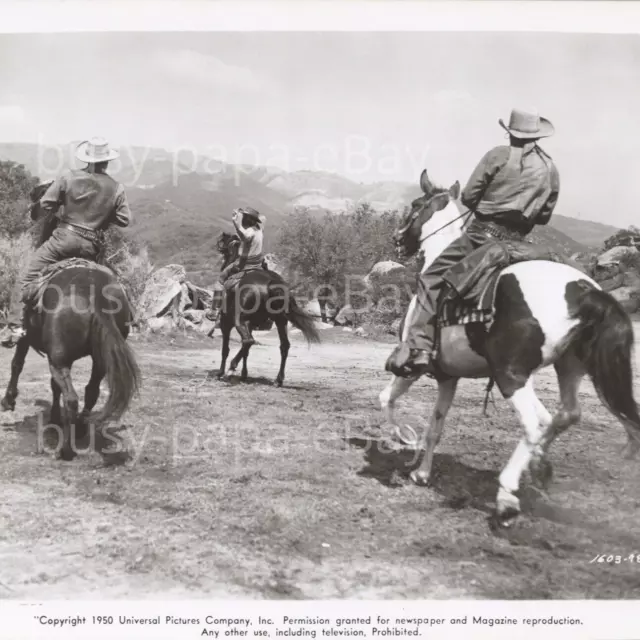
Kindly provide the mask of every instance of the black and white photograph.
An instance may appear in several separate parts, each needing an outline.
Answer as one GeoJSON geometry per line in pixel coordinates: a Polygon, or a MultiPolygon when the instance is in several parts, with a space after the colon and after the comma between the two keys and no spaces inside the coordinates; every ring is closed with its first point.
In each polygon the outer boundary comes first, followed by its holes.
{"type": "MultiPolygon", "coordinates": [[[[3,601],[251,601],[470,601],[628,601],[640,598],[640,383],[636,342],[640,319],[640,19],[615,33],[556,28],[532,10],[505,9],[514,28],[468,24],[482,2],[458,2],[461,28],[439,28],[419,6],[411,28],[327,26],[329,9],[349,2],[324,2],[319,27],[286,28],[286,12],[257,28],[223,28],[186,1],[184,23],[163,21],[160,28],[104,27],[64,29],[33,12],[39,28],[0,29],[0,592],[3,601]]],[[[33,627],[44,637],[93,637],[91,625],[120,638],[255,635],[266,637],[435,637],[496,632],[495,637],[584,637],[561,607],[526,625],[522,615],[451,616],[432,603],[424,620],[402,620],[374,607],[335,619],[315,613],[237,620],[221,605],[191,624],[163,609],[143,623],[128,614],[63,619],[50,612],[33,627]]],[[[355,2],[349,15],[381,15],[380,8],[402,15],[404,3],[355,2]]],[[[266,3],[233,3],[266,16],[266,3]]]]}

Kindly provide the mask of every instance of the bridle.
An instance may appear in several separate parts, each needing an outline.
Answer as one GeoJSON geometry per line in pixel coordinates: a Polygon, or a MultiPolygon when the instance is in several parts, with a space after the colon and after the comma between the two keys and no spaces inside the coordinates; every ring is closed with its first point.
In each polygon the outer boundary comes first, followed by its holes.
{"type": "MultiPolygon", "coordinates": [[[[398,236],[403,238],[407,231],[409,230],[416,220],[435,198],[443,194],[436,194],[422,207],[411,214],[408,222],[400,229],[396,232],[398,236]]],[[[450,225],[466,216],[465,225],[474,212],[470,211],[465,211],[465,212],[456,217],[421,239],[423,241],[437,234],[450,225]]],[[[438,212],[434,212],[434,215],[438,212]]]]}

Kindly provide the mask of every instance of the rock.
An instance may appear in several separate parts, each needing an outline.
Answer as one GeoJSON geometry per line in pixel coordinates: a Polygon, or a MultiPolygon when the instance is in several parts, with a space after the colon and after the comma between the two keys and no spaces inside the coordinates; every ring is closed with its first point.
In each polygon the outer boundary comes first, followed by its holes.
{"type": "Polygon", "coordinates": [[[187,309],[183,314],[184,318],[195,325],[199,325],[204,321],[205,317],[206,310],[199,310],[187,309]]]}
{"type": "Polygon", "coordinates": [[[605,268],[617,265],[619,265],[621,259],[628,254],[637,254],[638,250],[636,247],[616,246],[600,255],[596,262],[597,268],[605,268]]]}
{"type": "Polygon", "coordinates": [[[361,337],[366,337],[366,335],[367,335],[365,331],[362,327],[359,327],[355,329],[354,334],[361,337]]]}
{"type": "Polygon", "coordinates": [[[174,320],[171,316],[158,317],[160,318],[154,317],[147,319],[147,324],[150,331],[157,333],[170,330],[176,327],[174,320]]]}
{"type": "Polygon", "coordinates": [[[176,298],[180,299],[183,290],[182,286],[186,278],[185,268],[180,265],[169,265],[155,271],[147,283],[137,306],[139,318],[145,320],[162,316],[169,312],[175,303],[176,298]]]}
{"type": "Polygon", "coordinates": [[[277,257],[273,254],[265,254],[264,258],[268,270],[272,271],[284,277],[284,270],[279,261],[277,257]]]}
{"type": "MultiPolygon", "coordinates": [[[[305,304],[303,307],[304,311],[310,315],[315,318],[321,318],[321,313],[319,301],[317,299],[313,299],[305,304]]],[[[335,317],[336,313],[336,309],[330,304],[328,302],[325,308],[326,314],[327,319],[331,319],[335,317]]]]}
{"type": "Polygon", "coordinates": [[[365,282],[368,284],[372,276],[385,276],[397,271],[406,270],[405,266],[399,263],[389,260],[382,261],[375,264],[365,278],[365,282]]]}
{"type": "Polygon", "coordinates": [[[210,308],[213,296],[213,291],[193,284],[189,282],[186,282],[187,291],[189,299],[187,304],[187,308],[190,307],[195,310],[206,310],[210,308]]]}
{"type": "Polygon", "coordinates": [[[599,283],[603,290],[607,292],[617,289],[623,285],[624,278],[624,274],[619,273],[615,276],[599,282],[599,283]]]}
{"type": "Polygon", "coordinates": [[[342,326],[352,326],[356,324],[357,320],[357,314],[353,309],[351,305],[346,305],[340,309],[334,320],[335,324],[342,326]]]}
{"type": "Polygon", "coordinates": [[[637,290],[631,287],[627,287],[623,286],[609,292],[615,299],[619,301],[627,313],[634,313],[640,309],[640,298],[637,290]]]}

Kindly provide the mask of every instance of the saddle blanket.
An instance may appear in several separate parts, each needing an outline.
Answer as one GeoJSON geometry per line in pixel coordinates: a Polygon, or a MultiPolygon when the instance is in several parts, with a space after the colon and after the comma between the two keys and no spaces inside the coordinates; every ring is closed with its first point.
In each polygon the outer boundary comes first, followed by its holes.
{"type": "Polygon", "coordinates": [[[43,296],[52,278],[57,274],[67,269],[79,267],[88,269],[101,271],[112,277],[117,277],[117,274],[110,268],[92,261],[80,258],[69,258],[46,267],[35,281],[30,284],[24,294],[23,299],[25,303],[37,309],[41,309],[43,296]]]}

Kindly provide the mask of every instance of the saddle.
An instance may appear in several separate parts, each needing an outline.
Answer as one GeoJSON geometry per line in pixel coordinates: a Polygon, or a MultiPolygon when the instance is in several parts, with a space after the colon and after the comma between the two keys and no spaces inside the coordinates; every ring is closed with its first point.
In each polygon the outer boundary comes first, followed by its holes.
{"type": "Polygon", "coordinates": [[[53,277],[66,269],[79,267],[89,269],[102,271],[112,277],[117,277],[117,274],[109,267],[87,259],[79,258],[68,258],[47,267],[43,270],[37,280],[31,283],[28,289],[23,296],[23,302],[30,308],[38,311],[42,310],[42,304],[43,296],[49,285],[53,277]]]}
{"type": "Polygon", "coordinates": [[[538,260],[557,262],[574,265],[569,261],[547,247],[514,240],[492,241],[480,247],[449,269],[443,277],[446,284],[439,298],[438,305],[437,324],[439,328],[474,323],[488,324],[492,322],[495,310],[494,305],[498,281],[502,270],[508,266],[520,262],[538,260]]]}
{"type": "Polygon", "coordinates": [[[261,271],[263,270],[268,271],[265,260],[258,264],[246,264],[244,268],[238,271],[227,278],[223,286],[225,291],[228,291],[236,286],[240,281],[243,276],[247,273],[253,271],[261,271]]]}

